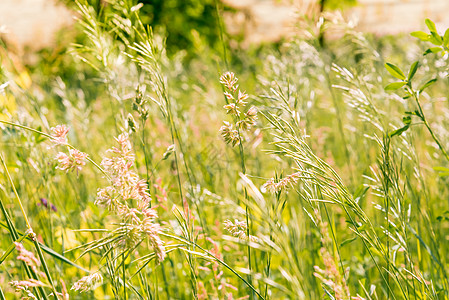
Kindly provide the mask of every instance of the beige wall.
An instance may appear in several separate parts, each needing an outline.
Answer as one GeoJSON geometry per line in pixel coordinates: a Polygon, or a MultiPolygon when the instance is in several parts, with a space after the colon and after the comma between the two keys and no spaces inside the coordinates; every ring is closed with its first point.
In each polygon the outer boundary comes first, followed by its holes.
{"type": "MultiPolygon", "coordinates": [[[[426,17],[432,19],[440,30],[444,30],[449,27],[449,0],[358,0],[358,5],[344,13],[345,17],[357,21],[357,29],[378,34],[391,34],[425,29],[424,21],[426,17]]],[[[225,0],[225,2],[235,6],[240,9],[240,13],[235,16],[227,16],[226,22],[231,31],[236,32],[243,30],[247,36],[246,43],[256,43],[264,41],[275,41],[295,31],[295,22],[299,14],[310,12],[317,2],[316,0],[225,0]]]]}
{"type": "MultiPolygon", "coordinates": [[[[73,23],[73,14],[61,5],[57,6],[53,0],[0,0],[0,37],[5,38],[17,46],[19,50],[26,46],[36,49],[51,45],[55,32],[63,26],[73,23]]],[[[416,31],[424,28],[424,18],[430,18],[436,22],[438,27],[442,30],[449,27],[449,0],[359,0],[359,5],[345,14],[349,17],[354,17],[359,20],[358,29],[381,34],[416,31]]],[[[295,31],[294,25],[299,14],[306,13],[311,10],[316,0],[221,0],[239,9],[239,13],[224,15],[228,30],[234,33],[244,32],[247,44],[258,43],[265,41],[277,41],[282,37],[295,31]]]]}
{"type": "Polygon", "coordinates": [[[427,18],[433,19],[440,31],[449,28],[449,0],[359,0],[359,6],[353,9],[352,15],[358,17],[359,21],[359,29],[373,32],[381,34],[404,32],[408,32],[425,29],[424,20],[427,18]]]}
{"type": "Polygon", "coordinates": [[[64,6],[58,5],[52,0],[0,0],[0,38],[5,39],[16,47],[19,52],[26,46],[36,50],[51,45],[53,41],[55,32],[63,26],[73,23],[72,13],[67,10],[64,6]]]}

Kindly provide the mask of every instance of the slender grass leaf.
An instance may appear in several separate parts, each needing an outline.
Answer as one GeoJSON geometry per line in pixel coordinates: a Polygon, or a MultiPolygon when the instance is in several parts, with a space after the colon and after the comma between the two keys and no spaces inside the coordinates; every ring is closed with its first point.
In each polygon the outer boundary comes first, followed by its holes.
{"type": "MultiPolygon", "coordinates": [[[[10,255],[15,248],[15,244],[13,243],[12,243],[5,252],[0,259],[0,264],[2,264],[5,259],[10,255]]],[[[27,237],[28,237],[28,235],[24,235],[15,241],[15,242],[19,243],[27,237]]]]}
{"type": "Polygon", "coordinates": [[[342,242],[341,241],[340,247],[342,247],[352,242],[357,239],[357,237],[353,237],[353,238],[348,239],[342,242]]]}
{"type": "Polygon", "coordinates": [[[434,172],[435,171],[442,172],[449,172],[449,168],[440,166],[435,166],[437,167],[433,167],[434,172]]]}
{"type": "MultiPolygon", "coordinates": [[[[88,272],[90,272],[88,270],[84,268],[73,262],[67,258],[45,245],[39,242],[39,244],[42,250],[56,259],[57,259],[65,263],[75,267],[83,271],[88,272]]],[[[7,224],[2,221],[0,221],[0,226],[5,228],[7,229],[8,228],[7,224]]],[[[18,235],[23,236],[25,235],[17,230],[18,235]]],[[[30,241],[32,241],[29,237],[25,238],[30,241]]]]}
{"type": "Polygon", "coordinates": [[[440,261],[434,254],[431,249],[417,233],[410,225],[406,225],[413,234],[418,239],[420,243],[426,250],[434,261],[443,269],[444,267],[440,261]]]}
{"type": "Polygon", "coordinates": [[[335,300],[335,297],[325,288],[323,287],[325,286],[322,287],[325,293],[326,293],[330,300],[335,300]]]}

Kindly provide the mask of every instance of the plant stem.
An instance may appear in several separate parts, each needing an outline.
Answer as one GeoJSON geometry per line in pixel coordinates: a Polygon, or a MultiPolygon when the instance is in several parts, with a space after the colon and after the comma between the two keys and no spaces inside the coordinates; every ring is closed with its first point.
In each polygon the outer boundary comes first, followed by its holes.
{"type": "Polygon", "coordinates": [[[226,263],[222,260],[218,258],[211,253],[207,250],[206,250],[196,243],[182,237],[175,236],[170,234],[162,233],[160,233],[161,235],[178,240],[184,242],[186,242],[191,245],[198,248],[208,255],[209,257],[218,262],[234,274],[248,286],[260,299],[265,300],[265,299],[255,288],[255,287],[246,280],[232,268],[226,263]]]}
{"type": "Polygon", "coordinates": [[[413,94],[415,101],[417,105],[420,116],[419,116],[428,130],[431,135],[433,139],[437,144],[439,148],[448,162],[449,162],[449,156],[439,139],[435,134],[428,123],[423,111],[421,105],[419,101],[419,97],[417,93],[409,87],[408,86],[408,91],[413,94]]]}
{"type": "MultiPolygon", "coordinates": [[[[50,139],[54,139],[52,138],[54,137],[49,134],[43,132],[30,127],[26,126],[16,123],[0,120],[0,123],[6,124],[11,126],[16,127],[30,131],[44,136],[50,139]]],[[[91,158],[87,157],[86,159],[90,162],[99,170],[105,175],[108,180],[110,180],[110,176],[105,172],[103,168],[100,166],[94,161],[91,158]]],[[[76,149],[75,147],[69,144],[64,145],[72,149],[76,149]]]]}
{"type": "Polygon", "coordinates": [[[3,155],[0,152],[0,159],[2,163],[9,182],[14,192],[16,198],[19,204],[21,211],[26,223],[28,230],[29,234],[33,237],[33,241],[36,249],[40,258],[40,259],[48,280],[52,288],[54,298],[58,300],[58,296],[49,271],[44,257],[43,256],[40,246],[36,238],[33,230],[30,224],[24,208],[22,204],[21,200],[15,187],[14,183],[6,165],[3,155]]]}

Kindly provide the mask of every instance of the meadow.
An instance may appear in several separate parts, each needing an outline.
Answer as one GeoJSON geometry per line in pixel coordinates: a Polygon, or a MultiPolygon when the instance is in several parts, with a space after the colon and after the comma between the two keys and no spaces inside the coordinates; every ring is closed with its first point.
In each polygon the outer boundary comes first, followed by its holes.
{"type": "Polygon", "coordinates": [[[2,44],[0,80],[0,179],[0,299],[360,299],[449,299],[449,189],[449,133],[448,78],[449,30],[437,29],[431,20],[422,20],[428,31],[394,36],[377,37],[356,31],[337,13],[331,12],[297,23],[297,35],[280,43],[244,49],[224,31],[221,6],[216,3],[216,46],[212,46],[193,28],[188,28],[192,43],[188,50],[167,51],[164,32],[153,32],[140,17],[141,4],[125,1],[109,1],[102,11],[82,1],[73,6],[79,16],[74,30],[62,32],[57,47],[40,51],[32,63],[26,63],[2,44]]]}

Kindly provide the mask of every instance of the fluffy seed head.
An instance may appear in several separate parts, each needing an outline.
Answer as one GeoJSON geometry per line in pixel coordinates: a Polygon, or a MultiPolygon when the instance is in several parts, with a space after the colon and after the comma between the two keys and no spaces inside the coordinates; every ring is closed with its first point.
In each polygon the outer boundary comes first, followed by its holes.
{"type": "Polygon", "coordinates": [[[240,137],[237,130],[234,129],[232,125],[228,122],[224,121],[224,125],[220,128],[220,132],[224,140],[227,144],[231,144],[233,146],[237,145],[239,143],[240,139],[240,137]]]}
{"type": "Polygon", "coordinates": [[[71,289],[72,290],[83,292],[88,292],[86,291],[92,290],[98,285],[102,283],[103,279],[101,274],[97,272],[90,275],[84,277],[74,283],[71,289]]]}
{"type": "MultiPolygon", "coordinates": [[[[230,232],[233,236],[237,237],[242,240],[248,240],[247,229],[247,223],[244,221],[240,221],[236,220],[233,222],[229,220],[225,220],[224,222],[224,226],[226,230],[230,232]]],[[[249,240],[251,241],[255,241],[258,239],[254,236],[249,235],[249,240]]]]}
{"type": "Polygon", "coordinates": [[[56,145],[63,144],[67,144],[67,140],[66,137],[69,130],[69,129],[70,128],[65,125],[58,125],[56,126],[51,128],[52,134],[52,140],[56,145]]]}
{"type": "Polygon", "coordinates": [[[16,250],[20,253],[18,254],[17,259],[22,261],[27,265],[33,269],[33,271],[37,273],[37,269],[40,265],[40,261],[35,257],[33,253],[29,251],[24,248],[23,244],[16,242],[14,242],[16,250]]]}
{"type": "Polygon", "coordinates": [[[238,106],[234,103],[229,103],[231,104],[224,105],[223,109],[224,108],[226,109],[226,113],[229,114],[235,115],[235,116],[239,115],[240,111],[239,113],[238,106]]]}
{"type": "Polygon", "coordinates": [[[69,154],[67,155],[66,153],[60,152],[57,154],[56,158],[58,161],[58,168],[62,170],[67,172],[75,170],[78,171],[82,169],[82,168],[86,163],[85,161],[88,156],[87,154],[80,151],[76,149],[69,149],[69,154]]]}
{"type": "Polygon", "coordinates": [[[222,83],[225,87],[226,88],[234,93],[235,93],[238,87],[237,82],[238,80],[233,72],[225,72],[220,78],[220,83],[222,83]]]}

